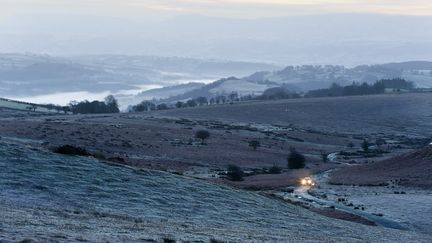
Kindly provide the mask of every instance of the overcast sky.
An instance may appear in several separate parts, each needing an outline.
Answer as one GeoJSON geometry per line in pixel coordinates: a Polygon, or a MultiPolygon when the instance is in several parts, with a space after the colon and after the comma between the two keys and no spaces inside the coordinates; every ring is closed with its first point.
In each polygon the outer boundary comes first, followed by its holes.
{"type": "Polygon", "coordinates": [[[275,62],[281,64],[323,63],[336,64],[357,64],[412,60],[429,60],[432,49],[432,0],[247,0],[50,0],[0,0],[0,52],[27,52],[57,55],[106,54],[118,54],[172,56],[275,62]]]}
{"type": "Polygon", "coordinates": [[[378,13],[412,15],[432,15],[432,0],[396,0],[179,0],[175,1],[171,0],[0,0],[0,12],[2,16],[31,13],[60,13],[64,12],[71,13],[103,15],[107,15],[121,17],[127,17],[139,15],[166,16],[174,16],[180,14],[198,14],[215,16],[248,18],[271,17],[275,17],[304,14],[347,13],[357,12],[366,13],[378,13]]]}

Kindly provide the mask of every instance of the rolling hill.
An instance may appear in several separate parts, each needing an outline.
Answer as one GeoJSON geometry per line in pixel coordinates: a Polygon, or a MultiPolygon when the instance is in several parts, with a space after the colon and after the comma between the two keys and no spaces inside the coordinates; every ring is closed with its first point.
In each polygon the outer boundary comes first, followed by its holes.
{"type": "Polygon", "coordinates": [[[412,62],[394,63],[375,65],[363,65],[352,68],[347,68],[343,66],[334,66],[330,65],[324,66],[314,66],[310,65],[296,66],[288,66],[282,70],[274,71],[260,71],[243,78],[238,78],[232,77],[218,80],[207,85],[167,99],[163,102],[174,102],[180,100],[184,100],[201,96],[212,97],[219,95],[227,95],[233,92],[237,92],[240,96],[249,95],[260,95],[267,89],[282,86],[292,91],[301,92],[305,92],[315,89],[327,88],[333,83],[337,83],[343,85],[347,85],[356,82],[360,83],[364,82],[371,83],[381,79],[403,78],[414,83],[419,88],[432,88],[432,62],[420,61],[414,61],[412,62]]]}
{"type": "Polygon", "coordinates": [[[54,112],[54,110],[47,109],[47,108],[41,105],[32,103],[22,102],[8,99],[0,98],[0,108],[3,108],[17,110],[26,111],[45,112],[54,112]]]}

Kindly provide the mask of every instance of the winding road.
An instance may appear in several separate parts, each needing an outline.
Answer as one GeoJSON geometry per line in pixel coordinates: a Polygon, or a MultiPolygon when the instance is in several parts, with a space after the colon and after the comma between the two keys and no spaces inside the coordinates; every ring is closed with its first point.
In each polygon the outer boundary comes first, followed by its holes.
{"type": "MultiPolygon", "coordinates": [[[[397,222],[375,215],[344,205],[340,203],[316,197],[310,194],[311,186],[300,186],[295,189],[293,193],[284,193],[284,199],[293,199],[313,204],[330,207],[355,215],[359,216],[377,224],[377,225],[389,228],[397,229],[402,230],[409,230],[397,222]]],[[[328,185],[329,174],[333,171],[329,170],[319,174],[314,175],[313,178],[318,185],[328,185]]]]}

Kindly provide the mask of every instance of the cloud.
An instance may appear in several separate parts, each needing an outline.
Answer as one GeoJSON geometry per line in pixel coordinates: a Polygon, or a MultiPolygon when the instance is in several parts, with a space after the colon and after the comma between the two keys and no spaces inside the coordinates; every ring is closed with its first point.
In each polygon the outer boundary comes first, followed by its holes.
{"type": "Polygon", "coordinates": [[[371,13],[401,14],[408,15],[432,15],[432,2],[429,0],[414,0],[410,1],[392,0],[383,0],[379,1],[373,0],[279,0],[179,0],[175,1],[169,0],[128,0],[121,3],[143,9],[156,9],[175,12],[186,12],[217,16],[244,17],[264,17],[281,16],[305,14],[340,13],[350,13],[354,12],[371,13]]]}
{"type": "Polygon", "coordinates": [[[315,0],[0,0],[1,9],[0,14],[4,15],[8,13],[36,13],[40,12],[45,13],[56,12],[54,13],[69,12],[88,13],[100,15],[106,15],[133,16],[150,14],[173,15],[188,13],[215,16],[250,18],[269,17],[333,13],[378,13],[412,15],[432,15],[432,1],[428,0],[413,0],[409,1],[403,0],[315,0]]]}

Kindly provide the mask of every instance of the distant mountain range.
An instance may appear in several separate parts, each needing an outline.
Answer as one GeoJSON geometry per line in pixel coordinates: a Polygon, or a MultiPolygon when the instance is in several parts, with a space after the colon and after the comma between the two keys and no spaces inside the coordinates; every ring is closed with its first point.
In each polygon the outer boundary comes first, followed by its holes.
{"type": "Polygon", "coordinates": [[[352,68],[346,68],[343,66],[314,66],[310,65],[296,66],[290,66],[278,71],[262,71],[243,78],[225,78],[179,95],[164,99],[163,102],[173,102],[179,100],[184,100],[201,96],[210,97],[218,95],[226,95],[236,91],[240,95],[261,95],[266,89],[283,86],[288,89],[298,92],[306,92],[313,89],[327,88],[333,83],[337,83],[343,85],[351,84],[353,82],[363,82],[372,83],[380,79],[393,78],[403,78],[409,81],[413,81],[418,88],[432,88],[432,62],[422,61],[411,61],[413,62],[394,63],[375,65],[363,65],[352,68]]]}
{"type": "Polygon", "coordinates": [[[45,55],[21,54],[0,54],[0,97],[11,98],[41,103],[65,104],[71,100],[52,100],[50,94],[73,93],[68,96],[56,95],[62,99],[99,99],[111,93],[118,98],[122,108],[139,103],[140,101],[156,99],[162,102],[173,102],[202,96],[211,97],[219,95],[226,95],[236,91],[240,96],[249,95],[259,95],[269,88],[283,86],[291,91],[304,92],[314,89],[327,88],[333,83],[344,85],[354,82],[366,82],[371,83],[384,78],[403,78],[409,81],[413,81],[418,87],[432,88],[432,62],[424,61],[416,61],[370,65],[362,65],[350,68],[336,65],[314,65],[288,66],[282,69],[275,65],[263,63],[211,60],[202,60],[190,58],[142,56],[106,55],[62,57],[56,57],[45,55]],[[42,96],[50,96],[43,99],[25,99],[29,97],[42,96]],[[82,92],[87,92],[88,96],[81,97],[82,92]],[[97,98],[92,94],[98,94],[97,98]]]}
{"type": "MultiPolygon", "coordinates": [[[[327,64],[353,66],[363,64],[374,64],[412,60],[428,60],[432,51],[432,17],[385,14],[364,14],[360,13],[308,15],[299,14],[294,16],[267,18],[257,18],[253,15],[248,18],[216,17],[183,13],[171,18],[160,16],[156,21],[144,14],[140,18],[129,16],[119,17],[69,13],[39,13],[28,13],[4,15],[0,25],[1,34],[0,43],[0,52],[20,52],[27,51],[60,55],[115,53],[135,55],[177,56],[184,57],[241,60],[276,63],[280,65],[327,64]]],[[[224,76],[234,75],[238,74],[232,73],[224,76]]]]}
{"type": "Polygon", "coordinates": [[[44,55],[22,54],[0,54],[0,97],[21,97],[51,94],[55,93],[84,91],[89,92],[106,92],[117,93],[123,90],[141,90],[149,86],[166,86],[193,81],[212,80],[231,75],[245,76],[258,70],[273,70],[279,68],[271,64],[261,63],[194,59],[189,58],[141,56],[107,55],[88,56],[58,57],[44,55]]]}

